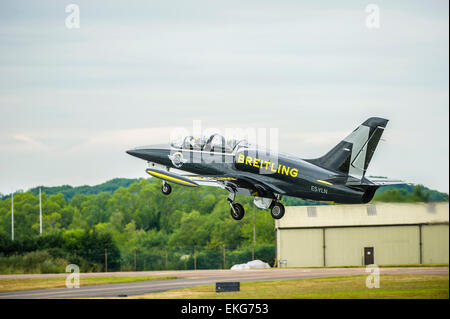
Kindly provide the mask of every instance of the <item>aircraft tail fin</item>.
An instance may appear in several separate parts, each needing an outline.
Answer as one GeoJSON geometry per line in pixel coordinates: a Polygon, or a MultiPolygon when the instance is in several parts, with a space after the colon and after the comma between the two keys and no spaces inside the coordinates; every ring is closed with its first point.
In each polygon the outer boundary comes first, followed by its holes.
{"type": "Polygon", "coordinates": [[[354,130],[354,131],[327,153],[321,157],[309,160],[312,163],[325,168],[347,174],[359,180],[361,180],[365,173],[388,121],[387,119],[373,117],[368,119],[354,130]]]}

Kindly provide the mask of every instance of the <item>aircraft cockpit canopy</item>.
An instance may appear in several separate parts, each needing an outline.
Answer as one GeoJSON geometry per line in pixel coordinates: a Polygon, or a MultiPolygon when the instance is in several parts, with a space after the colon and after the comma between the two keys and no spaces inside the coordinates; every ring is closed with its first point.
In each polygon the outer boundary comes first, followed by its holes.
{"type": "Polygon", "coordinates": [[[247,141],[244,139],[242,140],[225,138],[225,137],[219,134],[211,134],[213,135],[196,137],[192,136],[187,136],[181,139],[175,141],[171,143],[172,147],[190,150],[209,151],[214,152],[231,153],[239,146],[243,146],[247,145],[247,141]]]}

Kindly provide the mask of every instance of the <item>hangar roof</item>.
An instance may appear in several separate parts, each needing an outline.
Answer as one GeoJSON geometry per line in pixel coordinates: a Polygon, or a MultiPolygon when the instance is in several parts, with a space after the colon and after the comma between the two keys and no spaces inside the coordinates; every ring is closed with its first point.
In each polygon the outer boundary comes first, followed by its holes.
{"type": "Polygon", "coordinates": [[[449,202],[442,203],[378,203],[363,205],[332,205],[310,206],[292,206],[286,207],[286,211],[284,216],[281,220],[276,220],[276,228],[301,228],[324,227],[366,226],[377,225],[399,225],[449,223],[449,202]]]}

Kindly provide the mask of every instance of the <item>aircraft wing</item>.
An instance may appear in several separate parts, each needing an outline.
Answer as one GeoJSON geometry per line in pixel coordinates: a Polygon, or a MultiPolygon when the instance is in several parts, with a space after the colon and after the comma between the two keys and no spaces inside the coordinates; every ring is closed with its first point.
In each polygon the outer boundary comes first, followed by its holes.
{"type": "Polygon", "coordinates": [[[269,198],[273,198],[275,197],[274,193],[280,194],[284,194],[285,192],[276,186],[269,183],[245,176],[230,177],[224,176],[203,176],[192,174],[180,174],[173,171],[169,172],[158,168],[147,168],[146,172],[150,175],[168,182],[190,187],[196,187],[200,185],[220,187],[232,192],[245,195],[269,198]]]}
{"type": "Polygon", "coordinates": [[[181,175],[189,179],[196,183],[203,186],[211,186],[225,188],[226,183],[224,182],[226,181],[230,181],[234,180],[232,178],[216,177],[209,176],[191,175],[181,175]]]}
{"type": "Polygon", "coordinates": [[[274,197],[274,193],[283,195],[286,192],[275,185],[274,185],[265,181],[260,180],[250,177],[244,175],[240,176],[232,177],[204,176],[194,175],[183,175],[199,185],[220,187],[243,195],[255,196],[272,198],[274,197]]]}

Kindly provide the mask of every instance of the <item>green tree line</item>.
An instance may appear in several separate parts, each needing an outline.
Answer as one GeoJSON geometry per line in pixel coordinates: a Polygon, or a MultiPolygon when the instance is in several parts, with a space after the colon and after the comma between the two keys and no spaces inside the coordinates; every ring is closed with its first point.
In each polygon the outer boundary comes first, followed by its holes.
{"type": "MultiPolygon", "coordinates": [[[[230,263],[240,252],[245,261],[250,260],[253,235],[252,199],[242,196],[239,200],[247,210],[247,216],[239,222],[231,219],[227,201],[227,192],[219,188],[206,188],[191,189],[174,185],[172,194],[168,197],[161,194],[159,181],[142,179],[134,182],[127,187],[119,187],[113,192],[102,192],[95,194],[75,194],[68,202],[62,193],[51,195],[42,193],[43,227],[43,236],[39,236],[39,196],[30,192],[19,192],[14,195],[14,226],[15,240],[11,242],[11,197],[6,197],[0,201],[0,255],[6,258],[17,254],[21,255],[43,249],[53,257],[72,261],[76,253],[77,258],[83,258],[83,263],[90,271],[104,267],[104,249],[108,247],[108,270],[133,269],[136,250],[141,268],[152,269],[163,269],[171,257],[171,265],[176,268],[193,268],[192,250],[196,247],[196,262],[198,267],[215,268],[221,265],[223,244],[227,247],[226,257],[230,263]],[[207,259],[214,259],[215,265],[208,265],[207,259]],[[189,257],[181,262],[183,256],[189,257]]],[[[268,212],[256,209],[256,219],[258,251],[265,257],[266,261],[273,263],[274,255],[274,221],[268,212]]],[[[5,264],[6,260],[0,262],[5,264]]]]}
{"type": "MultiPolygon", "coordinates": [[[[105,261],[109,270],[125,270],[138,269],[143,270],[162,269],[221,268],[248,261],[252,258],[253,228],[253,209],[256,214],[256,257],[272,264],[275,258],[275,233],[274,222],[269,212],[255,208],[250,197],[238,196],[238,201],[244,205],[247,213],[241,221],[235,221],[230,217],[229,206],[226,200],[228,194],[224,189],[210,187],[188,188],[174,185],[172,194],[168,197],[161,194],[160,181],[152,179],[116,179],[94,187],[84,186],[77,188],[63,186],[59,188],[42,188],[43,236],[39,235],[39,190],[35,188],[27,192],[17,192],[14,196],[14,226],[15,240],[11,241],[11,197],[5,195],[0,202],[0,272],[37,272],[64,271],[63,265],[70,262],[80,264],[83,271],[96,271],[105,270],[105,261]],[[36,263],[43,267],[35,267],[36,263]]],[[[374,201],[399,202],[448,201],[448,195],[430,190],[420,185],[411,188],[407,187],[389,187],[376,193],[374,201]]],[[[294,198],[284,197],[284,205],[308,205],[317,203],[294,198]]]]}

